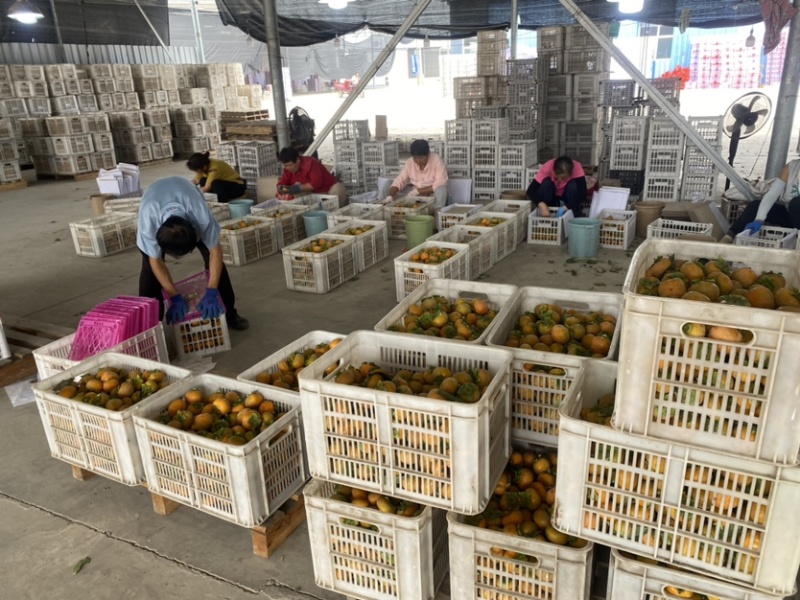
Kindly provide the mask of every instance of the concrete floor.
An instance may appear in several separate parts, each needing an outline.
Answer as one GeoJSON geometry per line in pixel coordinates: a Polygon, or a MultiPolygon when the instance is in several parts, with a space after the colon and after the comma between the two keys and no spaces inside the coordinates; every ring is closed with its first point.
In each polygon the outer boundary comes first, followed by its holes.
{"type": "MultiPolygon", "coordinates": [[[[241,599],[255,596],[277,600],[309,598],[338,599],[342,596],[315,587],[305,524],[293,535],[273,558],[264,561],[251,554],[250,531],[183,506],[167,518],[154,514],[148,492],[142,487],[129,488],[98,476],[82,483],[72,479],[69,465],[50,457],[35,404],[14,408],[0,389],[0,421],[4,424],[0,447],[0,557],[6,574],[0,597],[20,599],[107,598],[241,599]],[[88,555],[93,560],[76,576],[71,575],[74,564],[88,555]]],[[[0,194],[0,315],[25,317],[57,325],[76,327],[82,314],[110,296],[137,293],[140,257],[134,250],[101,259],[76,257],[67,223],[91,217],[89,194],[96,192],[96,182],[35,181],[28,170],[29,188],[0,194]]],[[[321,329],[345,334],[357,329],[370,329],[396,304],[392,258],[402,253],[404,242],[390,242],[390,258],[330,293],[322,296],[287,291],[280,254],[247,266],[230,269],[240,313],[251,321],[247,332],[232,332],[233,350],[214,356],[218,370],[236,374],[310,330],[321,329]]],[[[568,262],[567,247],[522,246],[482,277],[483,281],[575,289],[620,290],[630,253],[601,250],[599,263],[568,262]]],[[[189,175],[181,162],[143,169],[143,185],[170,174],[189,175]]],[[[191,275],[202,268],[198,257],[192,256],[169,264],[175,278],[191,275]]]]}

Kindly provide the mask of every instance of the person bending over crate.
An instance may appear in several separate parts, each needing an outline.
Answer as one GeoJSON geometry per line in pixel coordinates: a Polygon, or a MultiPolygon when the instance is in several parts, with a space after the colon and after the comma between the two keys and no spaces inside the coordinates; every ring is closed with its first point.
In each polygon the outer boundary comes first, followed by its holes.
{"type": "Polygon", "coordinates": [[[219,202],[228,202],[242,197],[247,192],[246,182],[234,168],[222,160],[210,159],[209,152],[192,154],[186,163],[188,168],[196,173],[193,183],[201,188],[204,193],[215,193],[219,202]]]}
{"type": "Polygon", "coordinates": [[[735,236],[747,229],[753,236],[759,231],[765,222],[777,227],[800,229],[800,158],[790,162],[784,166],[778,178],[773,181],[763,198],[748,203],[737,220],[733,223],[728,233],[721,241],[729,244],[735,236]]]}
{"type": "Polygon", "coordinates": [[[289,194],[296,196],[303,193],[311,193],[335,195],[339,198],[339,207],[345,206],[347,201],[346,187],[317,159],[310,156],[300,156],[298,151],[291,147],[285,147],[279,152],[278,157],[284,168],[281,178],[277,181],[277,193],[282,196],[289,194]]]}
{"type": "Polygon", "coordinates": [[[551,216],[551,207],[556,209],[555,217],[560,217],[568,210],[572,210],[574,216],[579,218],[582,214],[581,208],[587,198],[586,176],[581,164],[566,156],[562,156],[548,161],[541,167],[528,187],[526,194],[528,199],[538,206],[540,216],[547,217],[551,216]]]}
{"type": "Polygon", "coordinates": [[[398,195],[403,196],[433,196],[435,200],[435,208],[439,209],[447,205],[448,193],[448,177],[447,170],[441,157],[436,153],[431,153],[427,140],[418,139],[411,143],[410,149],[411,157],[406,162],[398,177],[391,184],[387,184],[378,192],[385,203],[394,200],[398,195]]]}
{"type": "Polygon", "coordinates": [[[237,330],[246,330],[249,325],[248,321],[239,315],[235,307],[235,296],[227,270],[223,262],[223,255],[220,243],[220,226],[209,210],[204,197],[197,187],[182,177],[174,176],[161,179],[148,186],[142,198],[138,218],[137,245],[142,255],[142,264],[139,282],[139,295],[159,300],[160,318],[164,318],[163,289],[170,297],[170,306],[166,312],[167,322],[171,324],[180,322],[186,317],[188,310],[187,303],[175,286],[165,260],[166,255],[177,258],[189,254],[196,248],[200,252],[209,275],[207,290],[198,307],[204,319],[215,319],[225,312],[228,326],[237,330]]]}

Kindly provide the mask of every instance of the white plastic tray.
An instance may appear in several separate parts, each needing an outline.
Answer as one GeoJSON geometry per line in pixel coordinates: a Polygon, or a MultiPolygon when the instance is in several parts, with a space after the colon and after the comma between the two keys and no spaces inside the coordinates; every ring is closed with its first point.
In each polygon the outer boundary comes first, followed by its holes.
{"type": "Polygon", "coordinates": [[[311,476],[466,514],[476,514],[484,509],[505,466],[510,451],[509,428],[509,372],[511,352],[431,338],[363,331],[351,333],[335,348],[322,356],[300,373],[300,391],[311,476]],[[331,364],[357,366],[366,361],[390,370],[409,369],[424,370],[429,366],[444,366],[454,370],[485,368],[495,377],[481,399],[475,404],[456,403],[334,383],[334,377],[323,375],[331,364]]]}
{"type": "Polygon", "coordinates": [[[357,264],[355,256],[356,236],[344,236],[324,232],[318,236],[308,238],[283,248],[282,252],[286,286],[290,290],[323,294],[328,292],[343,284],[354,277],[357,272],[357,264]],[[303,250],[315,238],[340,239],[344,242],[323,252],[316,253],[303,250]]]}
{"type": "Polygon", "coordinates": [[[789,249],[794,249],[798,241],[798,233],[796,229],[776,227],[765,225],[754,235],[739,234],[734,239],[734,244],[742,246],[751,246],[764,248],[789,249]]]}
{"type": "Polygon", "coordinates": [[[470,246],[466,244],[456,244],[437,240],[433,242],[429,240],[394,259],[394,264],[397,302],[401,302],[405,297],[426,281],[437,278],[444,279],[468,280],[470,272],[470,246]],[[457,251],[452,257],[441,263],[429,264],[411,261],[411,257],[425,249],[434,246],[457,251]]]}
{"type": "Polygon", "coordinates": [[[299,404],[296,396],[270,386],[259,386],[209,374],[193,376],[170,388],[168,392],[134,412],[134,424],[150,491],[241,526],[252,527],[262,522],[303,486],[308,476],[304,464],[299,404]],[[270,427],[242,446],[236,446],[170,427],[152,420],[172,401],[194,388],[206,393],[235,390],[245,394],[256,390],[275,403],[276,411],[286,413],[270,427]]]}
{"type": "Polygon", "coordinates": [[[383,221],[374,221],[357,219],[353,218],[348,222],[329,227],[327,233],[350,236],[355,239],[354,249],[357,273],[359,273],[384,260],[388,257],[388,233],[387,224],[383,221]],[[352,227],[358,227],[366,224],[372,225],[372,229],[356,236],[351,236],[346,231],[352,227]]]}
{"type": "Polygon", "coordinates": [[[712,224],[704,223],[698,223],[670,220],[659,218],[647,226],[647,239],[657,238],[662,239],[674,239],[686,235],[712,235],[713,228],[712,224]]]}
{"type": "Polygon", "coordinates": [[[469,267],[468,280],[475,280],[483,273],[489,270],[495,263],[495,251],[494,236],[496,232],[493,228],[458,225],[453,225],[428,238],[429,242],[435,243],[439,241],[461,244],[467,244],[469,248],[469,267]]]}
{"type": "Polygon", "coordinates": [[[632,243],[635,237],[636,217],[636,211],[603,209],[599,214],[597,218],[601,220],[599,239],[599,244],[601,248],[618,249],[626,250],[632,243]]]}
{"type": "Polygon", "coordinates": [[[135,438],[132,416],[138,407],[145,406],[173,393],[177,382],[192,374],[188,370],[129,355],[106,352],[90,358],[32,386],[41,418],[52,456],[81,468],[127,485],[138,485],[144,480],[145,472],[135,438]],[[125,410],[118,412],[65,398],[52,391],[59,383],[96,370],[105,366],[144,370],[161,369],[172,384],[125,410]]]}
{"type": "Polygon", "coordinates": [[[500,219],[504,222],[489,227],[496,232],[494,237],[495,251],[495,262],[498,262],[511,254],[516,248],[518,241],[516,229],[516,222],[517,216],[509,213],[499,212],[493,212],[485,210],[468,218],[464,221],[464,225],[472,227],[485,227],[481,223],[481,219],[500,219]]]}

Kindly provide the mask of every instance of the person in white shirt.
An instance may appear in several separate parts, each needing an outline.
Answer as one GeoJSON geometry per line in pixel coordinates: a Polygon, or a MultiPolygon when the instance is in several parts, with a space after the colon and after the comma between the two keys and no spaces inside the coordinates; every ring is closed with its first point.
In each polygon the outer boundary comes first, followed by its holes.
{"type": "Polygon", "coordinates": [[[380,196],[386,202],[393,200],[398,196],[433,196],[435,200],[435,208],[441,208],[446,205],[448,196],[448,177],[447,170],[441,157],[436,153],[432,153],[426,140],[419,139],[414,141],[410,146],[411,157],[406,162],[400,174],[391,184],[385,184],[384,188],[380,190],[380,196]]]}
{"type": "Polygon", "coordinates": [[[229,327],[239,330],[248,329],[249,323],[235,310],[235,296],[227,270],[224,264],[220,242],[220,226],[211,213],[201,192],[188,180],[176,176],[161,179],[148,186],[142,198],[138,218],[137,245],[142,255],[142,264],[139,282],[139,295],[157,299],[160,303],[160,317],[164,316],[162,289],[170,297],[170,306],[166,313],[168,324],[182,321],[187,315],[188,307],[184,298],[177,290],[165,261],[165,256],[179,257],[187,255],[196,248],[200,252],[209,275],[207,291],[198,306],[204,319],[214,319],[225,313],[229,327]]]}
{"type": "Polygon", "coordinates": [[[800,158],[790,162],[784,166],[779,176],[771,185],[769,189],[762,199],[751,202],[745,207],[741,215],[733,224],[723,241],[730,242],[732,238],[746,230],[756,235],[765,222],[777,227],[800,229],[800,158]]]}

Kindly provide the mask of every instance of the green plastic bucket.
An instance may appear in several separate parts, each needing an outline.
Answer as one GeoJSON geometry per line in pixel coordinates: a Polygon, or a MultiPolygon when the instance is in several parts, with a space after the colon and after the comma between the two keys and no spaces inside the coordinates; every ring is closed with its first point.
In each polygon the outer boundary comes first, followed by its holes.
{"type": "Polygon", "coordinates": [[[597,219],[585,218],[574,218],[569,223],[568,250],[570,257],[577,258],[592,258],[597,256],[599,245],[599,237],[601,221],[597,219]]]}
{"type": "Polygon", "coordinates": [[[254,201],[250,199],[236,199],[227,203],[230,209],[231,219],[243,218],[251,213],[250,208],[254,205],[254,201]]]}
{"type": "Polygon", "coordinates": [[[434,220],[433,216],[424,215],[422,216],[410,216],[405,218],[407,243],[408,248],[412,248],[423,243],[433,234],[434,220]]]}
{"type": "Polygon", "coordinates": [[[311,211],[303,214],[306,236],[310,237],[321,233],[328,229],[328,211],[311,211]]]}

